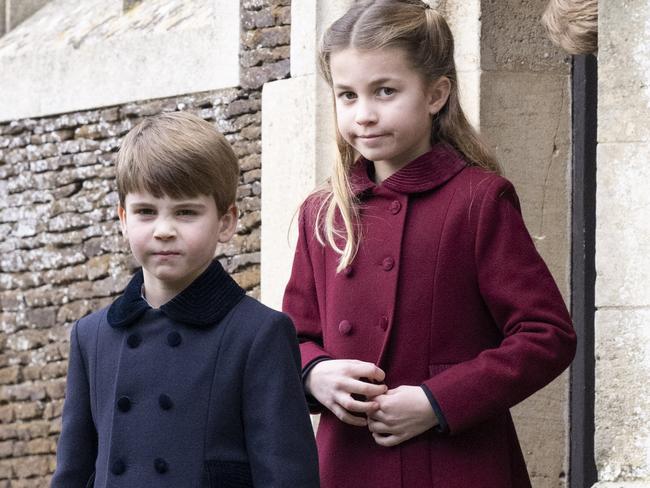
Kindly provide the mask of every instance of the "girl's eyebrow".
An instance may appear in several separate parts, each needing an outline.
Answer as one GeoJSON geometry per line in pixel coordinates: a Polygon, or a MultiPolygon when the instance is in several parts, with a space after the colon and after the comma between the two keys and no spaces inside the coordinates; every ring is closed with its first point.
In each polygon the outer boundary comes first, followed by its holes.
{"type": "MultiPolygon", "coordinates": [[[[383,77],[368,81],[368,85],[373,86],[381,85],[387,83],[396,83],[398,80],[394,77],[383,77]]],[[[353,90],[353,88],[344,84],[336,83],[332,86],[337,90],[353,90]]]]}

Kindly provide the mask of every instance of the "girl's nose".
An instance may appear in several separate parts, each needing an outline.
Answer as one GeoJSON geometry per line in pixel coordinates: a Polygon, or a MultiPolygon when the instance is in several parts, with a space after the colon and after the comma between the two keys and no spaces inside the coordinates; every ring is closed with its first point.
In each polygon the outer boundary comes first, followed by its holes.
{"type": "Polygon", "coordinates": [[[175,237],[176,233],[175,229],[172,223],[165,219],[160,219],[156,224],[154,231],[154,238],[163,240],[167,240],[175,237]]]}
{"type": "Polygon", "coordinates": [[[373,105],[371,103],[359,100],[356,106],[355,118],[355,122],[360,125],[365,125],[373,123],[377,121],[377,115],[373,105]]]}

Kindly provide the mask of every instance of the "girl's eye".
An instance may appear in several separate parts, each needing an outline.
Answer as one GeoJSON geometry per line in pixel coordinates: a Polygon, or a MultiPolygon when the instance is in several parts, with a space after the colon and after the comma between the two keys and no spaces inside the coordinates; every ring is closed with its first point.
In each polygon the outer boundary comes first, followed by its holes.
{"type": "Polygon", "coordinates": [[[356,97],[355,93],[348,91],[347,92],[343,92],[339,94],[339,98],[343,98],[342,99],[347,101],[355,99],[356,97]]]}
{"type": "Polygon", "coordinates": [[[389,96],[395,93],[396,90],[388,87],[381,87],[380,89],[379,87],[378,94],[381,96],[389,96]]]}

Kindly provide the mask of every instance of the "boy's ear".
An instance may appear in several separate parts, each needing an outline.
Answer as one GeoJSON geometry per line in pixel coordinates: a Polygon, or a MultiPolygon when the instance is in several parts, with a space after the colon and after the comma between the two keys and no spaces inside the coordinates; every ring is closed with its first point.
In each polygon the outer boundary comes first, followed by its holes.
{"type": "Polygon", "coordinates": [[[432,116],[436,114],[446,105],[451,89],[451,82],[447,77],[442,76],[430,84],[428,93],[429,101],[429,112],[432,116]]]}
{"type": "Polygon", "coordinates": [[[224,243],[230,241],[236,231],[238,219],[238,210],[236,205],[232,204],[228,209],[224,215],[220,216],[219,237],[219,242],[224,243]]]}
{"type": "Polygon", "coordinates": [[[126,210],[119,204],[118,203],[117,211],[121,226],[121,230],[124,237],[128,238],[126,223],[126,210]]]}

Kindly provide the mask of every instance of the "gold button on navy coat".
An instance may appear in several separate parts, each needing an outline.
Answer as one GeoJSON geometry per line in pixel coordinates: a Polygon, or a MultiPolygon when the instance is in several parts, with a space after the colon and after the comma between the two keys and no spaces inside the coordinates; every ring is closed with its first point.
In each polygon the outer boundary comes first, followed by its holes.
{"type": "Polygon", "coordinates": [[[142,272],[136,274],[122,295],[109,307],[77,321],[71,333],[67,389],[61,434],[57,451],[57,468],[52,481],[53,488],[114,487],[140,488],[241,487],[318,487],[317,455],[300,377],[300,358],[295,330],[289,318],[248,297],[216,261],[184,291],[159,309],[151,309],[141,296],[142,272]]]}

